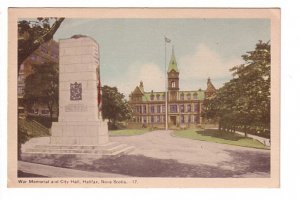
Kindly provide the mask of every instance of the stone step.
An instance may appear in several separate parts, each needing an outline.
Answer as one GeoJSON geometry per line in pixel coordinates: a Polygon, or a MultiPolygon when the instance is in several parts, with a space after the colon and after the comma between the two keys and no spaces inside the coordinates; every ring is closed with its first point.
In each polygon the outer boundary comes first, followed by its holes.
{"type": "Polygon", "coordinates": [[[60,154],[58,155],[67,154],[72,154],[76,155],[81,154],[95,155],[102,156],[119,156],[130,152],[134,150],[134,148],[125,144],[120,144],[115,142],[106,145],[100,146],[61,146],[55,145],[57,146],[45,145],[37,145],[32,148],[28,148],[24,150],[23,154],[60,154]]]}
{"type": "Polygon", "coordinates": [[[103,152],[103,150],[94,150],[76,149],[28,149],[24,152],[27,153],[33,153],[40,154],[38,153],[45,154],[102,154],[103,152]]]}
{"type": "Polygon", "coordinates": [[[135,149],[133,146],[128,146],[124,148],[114,152],[106,154],[103,155],[104,159],[106,157],[117,157],[122,155],[127,154],[131,152],[135,149]]]}
{"type": "Polygon", "coordinates": [[[110,148],[115,146],[119,144],[120,143],[115,142],[111,142],[106,144],[100,145],[84,145],[86,146],[78,145],[35,145],[34,149],[35,148],[40,149],[74,149],[91,150],[98,150],[110,148]]]}
{"type": "Polygon", "coordinates": [[[107,149],[104,149],[103,153],[105,154],[109,154],[120,150],[125,148],[128,146],[125,144],[120,144],[118,145],[117,145],[107,149]]]}

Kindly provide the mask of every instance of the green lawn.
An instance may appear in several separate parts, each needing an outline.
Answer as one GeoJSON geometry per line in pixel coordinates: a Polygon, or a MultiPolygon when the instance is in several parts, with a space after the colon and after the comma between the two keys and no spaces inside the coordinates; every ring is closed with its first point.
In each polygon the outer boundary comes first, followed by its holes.
{"type": "Polygon", "coordinates": [[[217,143],[233,145],[247,147],[263,149],[266,149],[265,145],[264,145],[258,141],[251,138],[246,138],[243,136],[238,134],[232,133],[211,129],[207,129],[203,130],[204,129],[191,129],[189,130],[183,130],[175,131],[174,134],[175,136],[187,138],[204,141],[213,142],[217,143]]]}
{"type": "Polygon", "coordinates": [[[115,130],[109,131],[109,135],[112,136],[128,136],[139,135],[143,134],[150,131],[148,130],[150,129],[123,129],[121,130],[115,130]]]}

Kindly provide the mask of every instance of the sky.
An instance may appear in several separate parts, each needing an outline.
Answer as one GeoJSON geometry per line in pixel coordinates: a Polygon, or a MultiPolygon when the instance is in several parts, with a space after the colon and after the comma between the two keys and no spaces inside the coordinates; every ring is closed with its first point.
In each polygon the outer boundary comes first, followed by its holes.
{"type": "Polygon", "coordinates": [[[260,40],[266,42],[270,40],[270,21],[267,19],[65,19],[53,38],[56,40],[69,38],[76,34],[80,34],[89,36],[95,39],[99,43],[101,83],[103,85],[115,86],[127,97],[142,80],[144,84],[145,91],[164,91],[165,85],[165,58],[168,65],[173,47],[180,72],[180,90],[192,90],[205,89],[208,76],[217,89],[232,78],[229,69],[237,65],[244,63],[241,57],[245,53],[254,49],[256,43],[260,40]],[[167,54],[165,55],[165,45],[164,36],[168,37],[172,42],[167,44],[167,54]]]}

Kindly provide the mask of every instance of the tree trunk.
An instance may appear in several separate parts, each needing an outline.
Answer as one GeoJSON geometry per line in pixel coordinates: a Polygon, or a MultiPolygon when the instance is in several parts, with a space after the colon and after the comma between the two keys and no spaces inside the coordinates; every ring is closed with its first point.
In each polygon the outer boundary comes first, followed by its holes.
{"type": "Polygon", "coordinates": [[[244,133],[245,135],[243,136],[247,137],[248,135],[247,131],[247,127],[248,126],[244,125],[244,133]]]}
{"type": "Polygon", "coordinates": [[[49,103],[48,104],[48,107],[50,115],[50,120],[52,123],[53,114],[53,110],[52,109],[53,107],[54,106],[49,103]]]}

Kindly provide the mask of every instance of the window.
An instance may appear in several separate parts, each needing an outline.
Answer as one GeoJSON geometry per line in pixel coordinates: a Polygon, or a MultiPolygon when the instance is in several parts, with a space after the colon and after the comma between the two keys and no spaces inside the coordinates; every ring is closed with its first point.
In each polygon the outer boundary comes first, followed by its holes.
{"type": "Polygon", "coordinates": [[[170,105],[170,113],[177,113],[177,105],[170,105]]]}
{"type": "Polygon", "coordinates": [[[191,112],[191,105],[189,103],[187,106],[187,112],[191,112]]]}
{"type": "Polygon", "coordinates": [[[150,106],[150,113],[154,113],[155,111],[155,110],[154,106],[150,106]]]}
{"type": "Polygon", "coordinates": [[[135,112],[138,113],[139,113],[139,106],[135,106],[135,112]]]}
{"type": "Polygon", "coordinates": [[[188,115],[188,123],[191,123],[191,117],[192,116],[188,115]]]}
{"type": "Polygon", "coordinates": [[[157,116],[157,123],[160,123],[160,116],[157,116]]]}
{"type": "Polygon", "coordinates": [[[143,113],[147,113],[146,106],[144,104],[143,109],[143,113]]]}
{"type": "Polygon", "coordinates": [[[196,114],[194,117],[194,123],[197,124],[199,120],[199,118],[196,114]]]}
{"type": "Polygon", "coordinates": [[[191,100],[191,94],[187,94],[187,100],[191,100]]]}
{"type": "Polygon", "coordinates": [[[157,107],[157,113],[160,113],[161,111],[161,106],[159,104],[157,107]]]}
{"type": "Polygon", "coordinates": [[[184,113],[184,105],[182,105],[184,104],[180,105],[180,112],[183,113],[184,113]]]}
{"type": "Polygon", "coordinates": [[[161,100],[160,99],[160,95],[158,93],[156,96],[157,101],[161,100]]]}
{"type": "Polygon", "coordinates": [[[194,104],[194,112],[199,112],[199,106],[196,102],[196,104],[194,104]]]}
{"type": "Polygon", "coordinates": [[[165,105],[163,105],[162,108],[162,113],[165,113],[165,105]]]}
{"type": "Polygon", "coordinates": [[[193,95],[193,99],[196,100],[197,100],[198,95],[196,94],[198,93],[194,93],[193,95]]]}
{"type": "Polygon", "coordinates": [[[181,117],[181,123],[184,123],[184,115],[181,115],[180,119],[181,117]]]}
{"type": "Polygon", "coordinates": [[[185,94],[181,93],[180,98],[180,100],[184,100],[184,95],[185,94]]]}
{"type": "Polygon", "coordinates": [[[154,123],[154,116],[151,116],[151,123],[154,123]]]}
{"type": "Polygon", "coordinates": [[[152,102],[154,99],[154,95],[151,95],[150,98],[152,102]]]}
{"type": "Polygon", "coordinates": [[[18,87],[18,93],[19,95],[23,95],[24,93],[24,87],[18,87]]]}
{"type": "Polygon", "coordinates": [[[171,87],[174,88],[175,88],[175,84],[176,86],[175,81],[172,81],[171,83],[171,87]]]}

